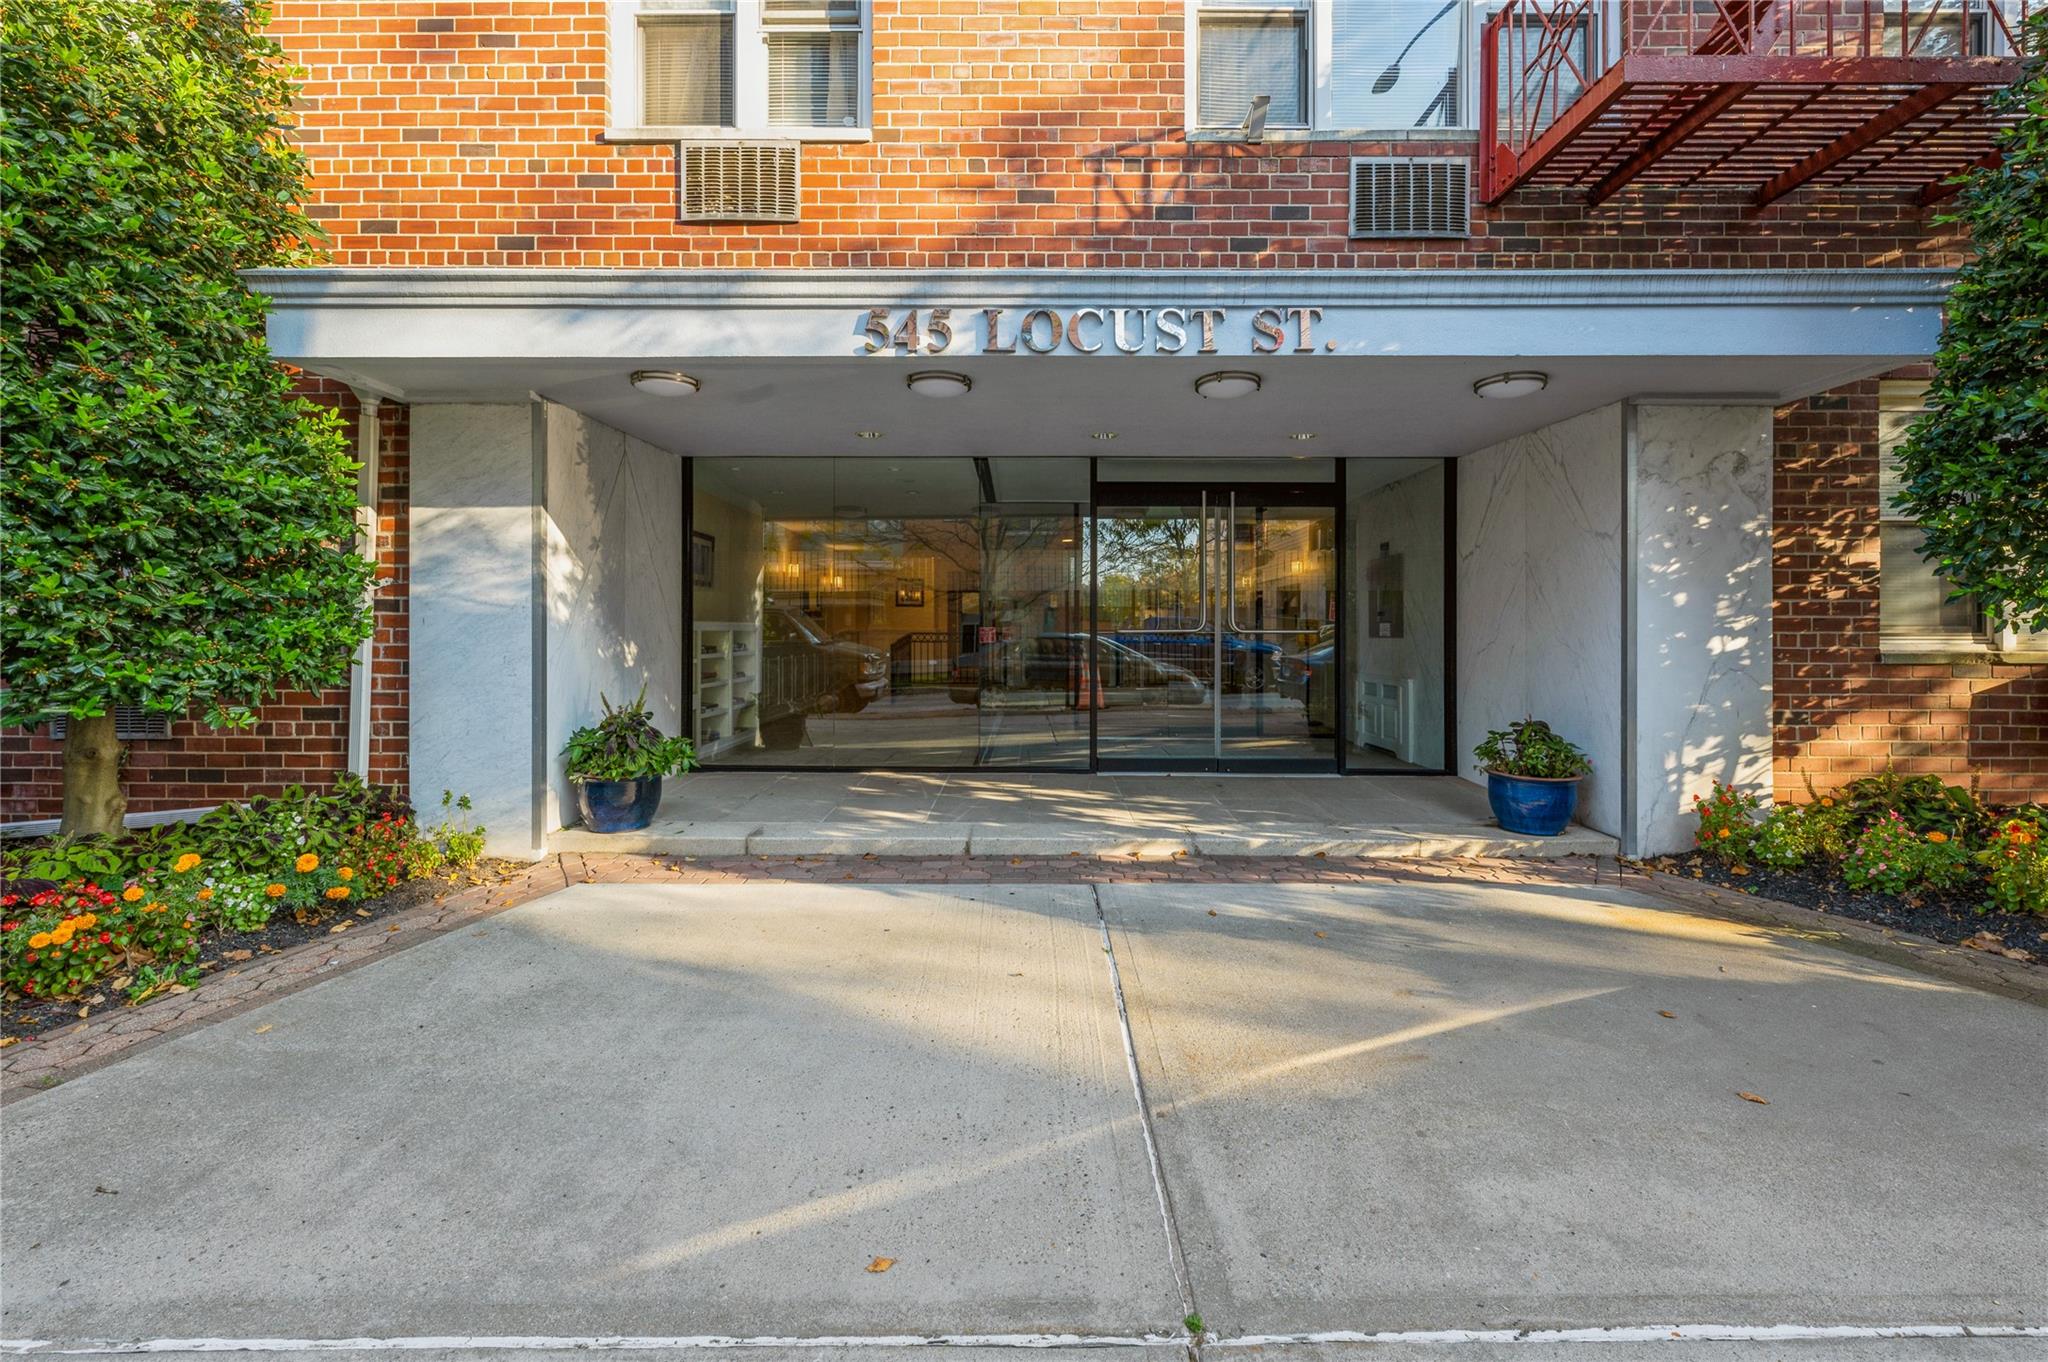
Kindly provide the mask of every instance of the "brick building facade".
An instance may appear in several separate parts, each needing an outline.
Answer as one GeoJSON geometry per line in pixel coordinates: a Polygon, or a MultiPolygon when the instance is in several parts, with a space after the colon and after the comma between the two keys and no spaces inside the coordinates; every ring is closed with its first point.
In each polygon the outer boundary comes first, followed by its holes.
{"type": "MultiPolygon", "coordinates": [[[[1916,657],[1880,642],[1877,376],[1925,356],[1941,278],[1968,250],[1913,189],[1816,182],[1758,209],[1747,187],[1632,184],[1595,207],[1581,189],[1540,185],[1464,200],[1451,230],[1402,237],[1357,231],[1361,163],[1454,162],[1482,184],[1480,29],[1492,7],[1459,8],[1448,127],[1333,127],[1322,110],[1357,106],[1340,20],[1303,0],[1303,128],[1197,127],[1203,25],[1240,22],[1194,0],[893,0],[796,8],[810,46],[851,35],[858,111],[843,128],[649,128],[637,101],[650,24],[724,24],[726,97],[747,121],[749,44],[785,41],[776,4],[569,0],[277,0],[271,30],[305,76],[296,122],[334,269],[259,285],[279,301],[272,343],[348,420],[375,395],[379,596],[366,760],[372,779],[439,788],[516,777],[499,807],[540,845],[557,818],[547,746],[586,678],[562,670],[587,606],[616,634],[655,611],[598,593],[558,610],[600,572],[600,542],[682,563],[668,722],[687,729],[715,710],[693,665],[732,533],[701,532],[728,501],[755,507],[743,533],[776,553],[770,496],[711,495],[708,464],[733,457],[731,472],[874,455],[1068,458],[1190,449],[1206,425],[1073,380],[1096,351],[1147,351],[1137,366],[1194,365],[1194,348],[1124,347],[1122,326],[1213,300],[1230,325],[1327,301],[1325,360],[1303,329],[1287,352],[1249,332],[1200,349],[1263,370],[1274,391],[1321,365],[1275,425],[1335,456],[1336,522],[1307,542],[1344,542],[1353,568],[1394,540],[1363,532],[1370,457],[1440,462],[1442,522],[1442,668],[1372,673],[1358,582],[1325,583],[1325,626],[1357,642],[1330,715],[1339,769],[1358,770],[1367,686],[1399,688],[1400,766],[1461,772],[1472,731],[1563,700],[1548,677],[1483,673],[1495,588],[1458,564],[1510,548],[1532,584],[1559,567],[1532,541],[1478,540],[1500,486],[1554,477],[1612,500],[1619,558],[1568,569],[1614,585],[1621,728],[1595,754],[1617,778],[1593,790],[1591,820],[1638,849],[1668,841],[1674,801],[1714,777],[1793,799],[1886,765],[1976,781],[1996,799],[2048,799],[2048,664],[1988,641],[1916,657]],[[781,397],[822,401],[879,349],[972,378],[961,412],[1023,369],[999,343],[1037,289],[1052,301],[1054,365],[1032,369],[1022,412],[1087,409],[1074,431],[1016,439],[1015,415],[885,451],[796,419],[781,397]],[[465,572],[536,562],[534,584],[496,622],[537,621],[500,698],[541,697],[520,753],[473,771],[449,749],[517,716],[478,720],[445,679],[418,688],[416,610],[464,594],[444,564],[423,587],[415,558],[415,430],[424,419],[434,444],[419,457],[435,553],[465,572]],[[1768,579],[1719,613],[1763,622],[1740,641],[1743,728],[1695,743],[1704,696],[1733,676],[1681,593],[1667,592],[1655,548],[1692,542],[1659,478],[1720,477],[1723,444],[1739,468],[1715,511],[1758,500],[1768,579]],[[733,145],[799,143],[793,222],[683,220],[684,144],[733,145]],[[535,550],[491,556],[458,529],[499,503],[448,480],[484,439],[523,440],[530,425],[535,550]],[[1406,413],[1366,441],[1427,367],[1464,395],[1490,370],[1545,370],[1526,420],[1406,413]],[[665,472],[647,450],[682,457],[684,511],[660,531],[619,526],[616,493],[579,532],[581,479],[631,478],[642,500],[665,472]],[[628,408],[628,370],[687,371],[697,397],[628,408]],[[952,304],[963,341],[942,355],[896,338],[933,304],[952,304]],[[729,421],[719,402],[807,365],[818,376],[729,421]],[[861,338],[871,306],[886,315],[885,346],[861,338]],[[1174,435],[1135,449],[1135,425],[1174,435]]],[[[183,722],[129,759],[131,809],[169,810],[322,778],[349,765],[347,695],[286,697],[246,736],[183,722]]],[[[784,599],[822,631],[884,654],[918,636],[1010,637],[975,613],[990,582],[952,588],[945,616],[885,636],[829,564],[813,590],[756,588],[754,627],[784,599]]],[[[58,748],[45,737],[9,733],[1,744],[9,818],[54,812],[58,748]]],[[[1299,653],[1313,679],[1315,633],[1298,583],[1273,587],[1300,615],[1299,653]]],[[[873,572],[872,524],[905,518],[823,493],[806,515],[864,509],[873,572]]],[[[612,657],[602,678],[616,692],[648,674],[612,657]]],[[[634,658],[648,640],[606,637],[595,651],[634,658]]],[[[1518,638],[1516,666],[1533,671],[1545,641],[1518,638]]],[[[486,619],[466,603],[428,633],[486,619]]],[[[911,429],[911,418],[862,412],[859,422],[911,429]]],[[[525,478],[525,446],[495,466],[525,478]]]]}

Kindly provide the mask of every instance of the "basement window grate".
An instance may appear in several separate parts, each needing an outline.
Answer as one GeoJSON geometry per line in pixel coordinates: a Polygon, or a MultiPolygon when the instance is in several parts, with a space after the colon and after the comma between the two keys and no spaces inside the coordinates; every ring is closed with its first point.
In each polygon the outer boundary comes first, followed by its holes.
{"type": "MultiPolygon", "coordinates": [[[[136,705],[117,705],[113,708],[116,741],[163,740],[171,736],[172,714],[160,711],[152,711],[136,705]]],[[[66,735],[66,718],[59,717],[48,722],[48,737],[61,741],[66,735]]]]}
{"type": "Polygon", "coordinates": [[[1470,159],[1447,157],[1387,158],[1353,158],[1350,236],[1354,238],[1462,238],[1470,235],[1470,159]]]}
{"type": "Polygon", "coordinates": [[[679,144],[679,220],[687,222],[795,222],[799,220],[800,144],[793,142],[707,142],[679,144]]]}

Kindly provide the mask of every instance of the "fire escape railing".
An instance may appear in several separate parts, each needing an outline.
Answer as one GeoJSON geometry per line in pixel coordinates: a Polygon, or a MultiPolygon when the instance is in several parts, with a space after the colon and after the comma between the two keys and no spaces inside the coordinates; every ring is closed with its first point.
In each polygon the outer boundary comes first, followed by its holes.
{"type": "Polygon", "coordinates": [[[1479,117],[1482,155],[1482,193],[1496,200],[1570,137],[1569,123],[1616,99],[1624,66],[1655,58],[1662,77],[1720,86],[1686,111],[1679,138],[1720,114],[1754,85],[1756,76],[1785,81],[1869,81],[1891,73],[1903,83],[1924,78],[1921,63],[1987,57],[2011,59],[2020,52],[2028,15],[2048,0],[1507,0],[1482,28],[1479,117]]]}

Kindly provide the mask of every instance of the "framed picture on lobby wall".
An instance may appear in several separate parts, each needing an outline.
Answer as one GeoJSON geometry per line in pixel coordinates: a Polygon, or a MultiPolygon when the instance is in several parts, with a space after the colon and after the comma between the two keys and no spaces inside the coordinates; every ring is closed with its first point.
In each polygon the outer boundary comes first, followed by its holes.
{"type": "Polygon", "coordinates": [[[713,536],[693,531],[691,538],[690,559],[693,586],[709,588],[715,586],[715,540],[713,536]]]}
{"type": "Polygon", "coordinates": [[[922,578],[904,577],[899,579],[895,597],[895,606],[921,608],[926,604],[925,585],[922,578]]]}

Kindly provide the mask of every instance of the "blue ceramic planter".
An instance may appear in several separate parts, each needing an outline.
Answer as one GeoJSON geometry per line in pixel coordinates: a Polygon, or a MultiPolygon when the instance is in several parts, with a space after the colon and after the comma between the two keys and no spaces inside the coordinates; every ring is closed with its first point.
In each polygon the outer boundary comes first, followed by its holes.
{"type": "Polygon", "coordinates": [[[662,790],[662,778],[640,780],[575,782],[578,806],[584,827],[596,832],[607,833],[637,830],[649,826],[660,802],[662,790]]]}
{"type": "Polygon", "coordinates": [[[1513,776],[1488,771],[1488,795],[1491,808],[1502,830],[1525,835],[1558,836],[1569,823],[1575,809],[1580,777],[1562,779],[1513,776]]]}

